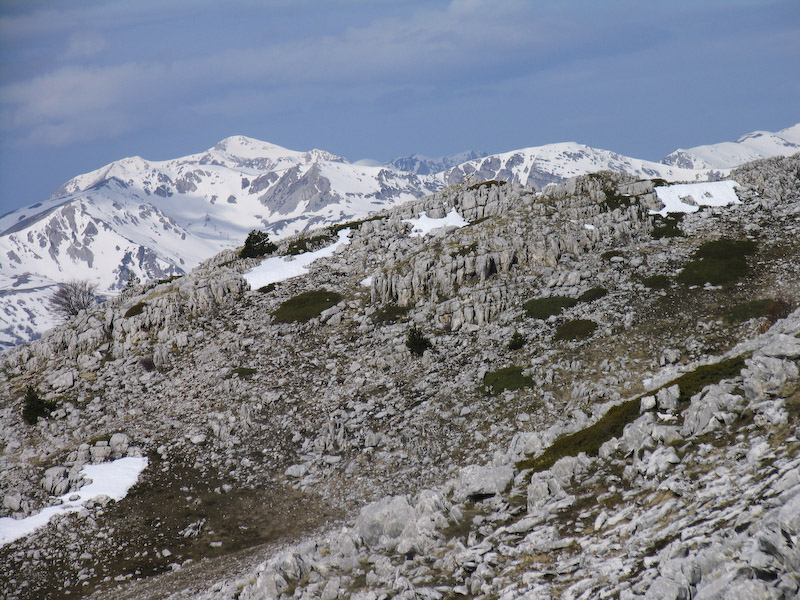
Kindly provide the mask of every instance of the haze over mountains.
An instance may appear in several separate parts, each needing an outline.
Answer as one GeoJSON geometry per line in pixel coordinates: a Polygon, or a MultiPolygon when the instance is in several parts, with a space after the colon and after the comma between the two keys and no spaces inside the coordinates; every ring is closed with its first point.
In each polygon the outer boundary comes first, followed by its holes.
{"type": "Polygon", "coordinates": [[[242,136],[229,137],[205,152],[167,161],[148,161],[139,157],[126,158],[68,181],[51,198],[0,216],[0,348],[31,340],[56,323],[46,307],[48,299],[58,282],[84,278],[96,283],[102,294],[114,294],[124,287],[131,274],[145,281],[181,274],[223,249],[238,247],[251,229],[265,229],[276,239],[315,227],[362,217],[372,212],[429,194],[471,177],[477,181],[502,180],[538,187],[603,169],[670,181],[699,181],[723,177],[730,168],[756,158],[792,154],[800,150],[800,124],[776,133],[754,132],[735,141],[674,151],[658,164],[570,142],[528,148],[489,156],[473,151],[435,160],[416,155],[378,164],[368,161],[350,162],[322,150],[295,151],[242,136]]]}

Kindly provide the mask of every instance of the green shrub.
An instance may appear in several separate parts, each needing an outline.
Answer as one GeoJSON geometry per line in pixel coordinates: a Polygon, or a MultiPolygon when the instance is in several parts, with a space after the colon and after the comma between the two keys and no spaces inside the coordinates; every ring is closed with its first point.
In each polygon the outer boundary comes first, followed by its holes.
{"type": "Polygon", "coordinates": [[[269,240],[268,234],[262,231],[253,230],[248,234],[243,247],[239,254],[240,258],[257,258],[273,252],[277,250],[277,246],[269,240]]]}
{"type": "Polygon", "coordinates": [[[517,390],[533,386],[534,382],[531,377],[523,375],[523,368],[518,366],[509,366],[485,374],[483,380],[483,391],[488,395],[495,396],[505,390],[517,390]]]}
{"type": "Polygon", "coordinates": [[[518,350],[525,346],[527,342],[527,338],[515,330],[508,344],[508,349],[514,351],[518,350]]]}
{"type": "Polygon", "coordinates": [[[657,290],[666,289],[670,287],[671,283],[671,278],[662,274],[649,277],[643,279],[642,282],[645,286],[651,289],[657,290]]]}
{"type": "Polygon", "coordinates": [[[591,336],[598,327],[597,323],[593,321],[584,319],[577,319],[579,320],[568,321],[557,327],[554,338],[556,340],[571,340],[587,338],[591,336]]]}
{"type": "Polygon", "coordinates": [[[56,409],[56,405],[54,401],[47,401],[41,398],[37,389],[33,385],[27,386],[23,404],[22,415],[26,422],[32,425],[36,424],[40,418],[46,418],[52,411],[56,409]]]}
{"type": "Polygon", "coordinates": [[[546,298],[537,298],[529,300],[522,305],[528,317],[539,319],[546,319],[551,316],[559,314],[563,309],[571,307],[577,304],[578,300],[569,297],[561,296],[553,296],[546,298]]]}
{"type": "Polygon", "coordinates": [[[400,306],[393,304],[388,304],[378,309],[373,315],[373,320],[375,323],[382,324],[394,323],[404,317],[411,307],[409,306],[400,306]]]}
{"type": "Polygon", "coordinates": [[[266,294],[271,292],[275,290],[276,288],[276,283],[270,283],[257,289],[258,292],[261,293],[266,294]]]}
{"type": "Polygon", "coordinates": [[[317,316],[323,311],[333,306],[343,299],[338,293],[323,289],[319,290],[306,291],[283,302],[273,314],[277,322],[299,322],[304,323],[317,316]]]}
{"type": "Polygon", "coordinates": [[[422,331],[415,326],[412,326],[409,330],[407,336],[406,345],[412,353],[417,356],[422,356],[426,350],[432,347],[430,340],[423,335],[422,331]]]}
{"type": "Polygon", "coordinates": [[[495,186],[501,186],[506,185],[507,182],[504,180],[489,180],[472,185],[467,188],[469,190],[475,190],[483,187],[488,188],[495,186]]]}
{"type": "Polygon", "coordinates": [[[124,318],[128,318],[139,315],[143,313],[147,303],[139,302],[128,309],[124,315],[124,318]]]}
{"type": "Polygon", "coordinates": [[[679,281],[688,285],[702,285],[706,283],[714,285],[722,285],[739,279],[747,275],[750,270],[745,257],[754,253],[756,249],[755,242],[747,240],[742,241],[721,239],[703,244],[695,253],[695,259],[689,262],[677,277],[679,281]]]}
{"type": "Polygon", "coordinates": [[[605,296],[608,292],[607,288],[601,287],[595,287],[586,291],[578,297],[578,302],[592,302],[605,296]]]}

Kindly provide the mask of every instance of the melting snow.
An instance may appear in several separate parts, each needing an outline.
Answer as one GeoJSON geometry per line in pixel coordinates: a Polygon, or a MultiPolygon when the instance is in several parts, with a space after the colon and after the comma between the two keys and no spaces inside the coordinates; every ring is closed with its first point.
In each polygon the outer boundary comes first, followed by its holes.
{"type": "Polygon", "coordinates": [[[309,265],[318,258],[329,257],[333,255],[336,249],[349,243],[350,228],[338,231],[338,239],[336,243],[316,251],[304,253],[293,257],[273,257],[263,260],[261,264],[243,275],[254,290],[264,286],[291,278],[304,275],[309,272],[309,265]]]}
{"type": "Polygon", "coordinates": [[[735,187],[739,186],[738,182],[731,180],[710,182],[682,184],[656,187],[655,191],[658,197],[665,205],[660,211],[651,211],[651,214],[660,214],[665,217],[669,213],[674,213],[678,212],[689,213],[698,211],[700,206],[726,206],[732,204],[739,204],[740,202],[735,192],[735,187]]]}
{"type": "Polygon", "coordinates": [[[59,498],[63,501],[60,505],[48,507],[36,514],[19,520],[8,517],[0,518],[0,546],[10,543],[46,525],[53,516],[79,511],[86,502],[97,497],[105,495],[117,501],[125,497],[129,489],[136,483],[141,472],[148,464],[147,457],[126,457],[111,462],[94,465],[85,465],[81,472],[90,483],[83,486],[80,490],[66,493],[59,498]]]}
{"type": "Polygon", "coordinates": [[[403,222],[407,222],[412,224],[413,229],[410,235],[414,237],[426,235],[432,231],[439,228],[448,226],[463,227],[469,224],[458,213],[454,207],[444,218],[432,218],[428,217],[425,211],[421,211],[419,217],[415,219],[403,219],[403,222]]]}
{"type": "Polygon", "coordinates": [[[360,285],[366,287],[370,287],[372,283],[373,279],[373,276],[369,276],[360,281],[360,285]]]}

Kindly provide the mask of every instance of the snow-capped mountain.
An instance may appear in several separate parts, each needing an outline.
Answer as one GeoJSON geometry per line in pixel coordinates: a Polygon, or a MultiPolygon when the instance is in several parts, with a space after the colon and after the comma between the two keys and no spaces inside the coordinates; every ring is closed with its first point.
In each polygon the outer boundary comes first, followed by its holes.
{"type": "Polygon", "coordinates": [[[420,175],[436,174],[466,162],[486,157],[488,153],[473,150],[451,155],[434,158],[430,158],[420,154],[415,154],[404,157],[398,157],[384,163],[382,165],[396,170],[414,173],[420,175]]]}
{"type": "Polygon", "coordinates": [[[624,156],[616,153],[571,142],[566,142],[527,148],[471,160],[447,170],[441,175],[449,186],[470,177],[476,177],[482,180],[505,180],[541,188],[551,183],[561,182],[568,178],[602,170],[628,173],[643,178],[660,178],[669,181],[702,181],[721,177],[725,174],[722,170],[708,169],[686,169],[624,156]]]}
{"type": "Polygon", "coordinates": [[[709,145],[702,145],[687,149],[679,149],[663,158],[661,162],[665,164],[688,169],[729,169],[753,160],[775,156],[787,156],[800,152],[800,123],[777,132],[756,131],[743,136],[735,142],[725,142],[709,145]]]}

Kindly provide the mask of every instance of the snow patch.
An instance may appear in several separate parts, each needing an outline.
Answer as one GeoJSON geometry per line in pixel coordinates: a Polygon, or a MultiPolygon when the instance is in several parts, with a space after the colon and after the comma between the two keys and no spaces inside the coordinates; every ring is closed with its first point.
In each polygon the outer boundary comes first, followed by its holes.
{"type": "Polygon", "coordinates": [[[85,503],[97,497],[105,495],[116,501],[121,500],[138,480],[140,474],[148,463],[147,457],[126,457],[114,461],[95,465],[85,465],[81,471],[85,478],[92,481],[77,491],[69,492],[60,497],[62,504],[48,507],[36,514],[19,520],[8,517],[0,518],[0,547],[25,536],[46,525],[55,516],[79,511],[85,503]]]}
{"type": "Polygon", "coordinates": [[[243,275],[253,290],[291,278],[307,274],[311,263],[320,258],[332,256],[338,247],[348,245],[350,229],[346,228],[338,232],[338,238],[337,242],[329,246],[313,252],[309,252],[291,257],[273,257],[263,260],[261,264],[243,275]]]}
{"type": "Polygon", "coordinates": [[[669,213],[692,213],[698,211],[701,206],[724,206],[741,203],[736,194],[735,189],[739,184],[735,180],[682,184],[655,187],[655,191],[658,197],[665,205],[660,211],[650,211],[651,214],[659,214],[664,217],[669,213]]]}
{"type": "Polygon", "coordinates": [[[373,279],[373,276],[369,276],[360,281],[360,285],[364,287],[370,287],[372,283],[373,279]]]}
{"type": "Polygon", "coordinates": [[[410,235],[413,237],[420,237],[426,235],[434,230],[442,227],[453,226],[461,228],[469,224],[458,213],[454,207],[444,218],[432,218],[428,217],[425,211],[421,211],[419,217],[415,219],[403,219],[403,222],[411,223],[413,228],[410,235]]]}

